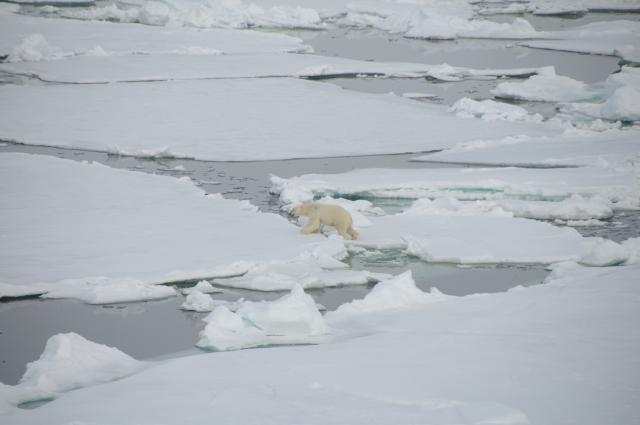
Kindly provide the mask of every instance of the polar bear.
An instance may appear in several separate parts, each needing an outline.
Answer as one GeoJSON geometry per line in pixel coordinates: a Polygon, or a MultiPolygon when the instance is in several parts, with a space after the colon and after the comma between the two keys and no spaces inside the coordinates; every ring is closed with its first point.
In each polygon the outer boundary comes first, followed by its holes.
{"type": "Polygon", "coordinates": [[[339,234],[345,239],[349,238],[353,240],[358,239],[358,234],[352,227],[353,221],[350,213],[343,208],[337,205],[314,203],[305,203],[294,207],[293,214],[297,216],[306,216],[310,218],[308,222],[301,232],[307,234],[319,232],[321,225],[327,225],[335,227],[339,234]]]}

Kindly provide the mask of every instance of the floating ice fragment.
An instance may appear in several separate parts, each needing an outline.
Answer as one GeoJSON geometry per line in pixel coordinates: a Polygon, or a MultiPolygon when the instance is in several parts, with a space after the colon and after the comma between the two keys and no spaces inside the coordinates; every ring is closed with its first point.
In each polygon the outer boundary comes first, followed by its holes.
{"type": "Polygon", "coordinates": [[[92,342],[75,333],[56,334],[48,339],[45,349],[39,359],[28,364],[26,371],[16,388],[20,402],[43,398],[54,397],[61,392],[115,380],[131,374],[141,369],[144,364],[132,358],[116,348],[92,342]]]}
{"type": "Polygon", "coordinates": [[[441,301],[449,297],[440,292],[434,287],[429,294],[417,288],[413,279],[411,270],[378,283],[363,299],[349,302],[338,307],[336,311],[327,314],[328,320],[342,320],[350,316],[365,313],[372,313],[395,309],[406,308],[436,301],[441,301]]]}
{"type": "Polygon", "coordinates": [[[219,351],[240,349],[268,345],[311,344],[325,341],[330,332],[312,297],[306,294],[300,285],[295,285],[290,293],[276,300],[256,302],[244,301],[234,314],[225,306],[218,307],[208,316],[204,320],[207,324],[205,329],[201,332],[197,347],[219,351]]]}

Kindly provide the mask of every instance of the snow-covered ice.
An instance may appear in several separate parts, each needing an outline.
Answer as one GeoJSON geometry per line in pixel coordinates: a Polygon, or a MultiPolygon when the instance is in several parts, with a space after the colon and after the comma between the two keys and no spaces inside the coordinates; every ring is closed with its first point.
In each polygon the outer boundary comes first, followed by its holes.
{"type": "Polygon", "coordinates": [[[619,166],[628,161],[636,161],[640,153],[640,133],[634,129],[626,129],[621,131],[613,131],[598,133],[588,133],[568,134],[561,137],[539,138],[523,137],[494,142],[479,141],[462,144],[447,150],[413,158],[416,161],[426,161],[494,165],[534,166],[541,167],[574,166],[619,166]]]}
{"type": "Polygon", "coordinates": [[[166,28],[135,24],[120,24],[108,22],[89,22],[69,19],[41,18],[0,11],[0,55],[11,55],[17,47],[22,54],[13,59],[34,60],[24,56],[24,40],[36,35],[44,40],[56,54],[52,56],[46,56],[40,59],[55,59],[61,56],[90,55],[98,48],[107,54],[118,55],[172,53],[178,52],[189,53],[208,53],[212,54],[229,53],[284,52],[301,52],[310,50],[300,39],[282,34],[261,32],[249,30],[240,31],[225,29],[198,30],[186,28],[166,28]]]}
{"type": "Polygon", "coordinates": [[[4,196],[3,207],[0,211],[0,234],[4,235],[0,249],[0,293],[3,297],[52,292],[50,296],[73,296],[93,302],[117,302],[146,294],[152,297],[173,295],[173,288],[150,288],[145,284],[169,282],[202,277],[231,276],[244,273],[256,262],[290,259],[324,241],[321,236],[304,237],[299,234],[299,229],[277,215],[257,212],[245,202],[224,199],[220,196],[208,196],[189,182],[167,177],[114,169],[95,163],[83,163],[51,157],[16,153],[2,153],[0,161],[0,191],[4,196]]]}
{"type": "Polygon", "coordinates": [[[325,77],[374,75],[388,77],[419,78],[429,77],[450,81],[458,81],[466,78],[514,76],[528,76],[542,71],[536,68],[492,69],[476,69],[450,66],[445,64],[432,65],[416,63],[392,63],[354,60],[336,57],[328,57],[310,54],[294,54],[260,53],[236,55],[200,55],[175,53],[171,54],[135,55],[84,55],[71,57],[64,60],[41,60],[63,57],[63,53],[52,48],[40,35],[29,37],[29,44],[23,50],[12,54],[21,57],[24,61],[0,64],[0,70],[13,74],[35,76],[42,80],[50,82],[95,83],[198,79],[286,77],[325,77]]]}
{"type": "Polygon", "coordinates": [[[0,86],[0,137],[28,144],[71,147],[144,156],[182,156],[213,160],[257,160],[426,151],[451,147],[457,143],[477,139],[491,139],[522,134],[539,135],[555,134],[557,129],[534,123],[490,122],[460,118],[446,111],[446,107],[413,101],[396,96],[353,92],[329,84],[285,78],[266,79],[178,81],[146,84],[133,83],[84,85],[0,86]],[[276,96],[287,101],[273,103],[276,96]],[[38,125],[33,125],[33,117],[38,117],[38,125]],[[252,107],[246,108],[249,99],[252,107]]]}
{"type": "Polygon", "coordinates": [[[224,306],[217,308],[208,316],[204,320],[207,324],[201,333],[197,346],[206,349],[220,351],[233,350],[268,345],[312,344],[326,341],[330,331],[318,309],[312,297],[305,293],[302,287],[294,284],[290,293],[276,300],[256,302],[244,301],[234,313],[224,306]]]}
{"type": "Polygon", "coordinates": [[[427,423],[470,423],[549,424],[574,423],[599,425],[603,423],[635,423],[639,416],[636,407],[640,402],[637,353],[640,349],[640,338],[633,325],[640,320],[638,304],[638,266],[589,268],[566,264],[556,268],[545,284],[482,296],[453,297],[411,308],[354,316],[353,320],[331,321],[336,338],[332,344],[207,354],[173,359],[117,381],[68,393],[55,401],[34,410],[12,409],[3,414],[6,422],[19,425],[40,424],[63,425],[74,421],[89,424],[210,423],[212,416],[223,422],[272,424],[293,423],[325,424],[345,421],[351,424],[427,423]]]}
{"type": "Polygon", "coordinates": [[[28,364],[25,372],[18,385],[14,386],[4,386],[0,391],[0,398],[3,394],[5,399],[15,405],[27,401],[56,397],[61,393],[74,389],[98,384],[119,379],[138,371],[143,367],[143,363],[134,359],[116,348],[92,342],[75,333],[60,333],[49,338],[45,348],[39,359],[28,364]]]}

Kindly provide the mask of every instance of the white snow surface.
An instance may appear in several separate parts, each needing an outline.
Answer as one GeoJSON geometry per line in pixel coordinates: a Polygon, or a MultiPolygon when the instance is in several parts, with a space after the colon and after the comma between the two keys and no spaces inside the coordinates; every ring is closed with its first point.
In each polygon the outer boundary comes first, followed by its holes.
{"type": "Polygon", "coordinates": [[[52,336],[48,339],[44,350],[39,359],[28,364],[25,372],[18,385],[5,387],[5,395],[9,402],[14,405],[26,401],[55,397],[63,392],[119,379],[136,372],[140,370],[144,364],[127,355],[116,348],[92,342],[75,333],[63,333],[52,336]]]}
{"type": "MultiPolygon", "coordinates": [[[[58,54],[43,57],[39,59],[56,59],[63,56],[90,55],[98,48],[107,54],[118,55],[172,53],[176,52],[202,54],[276,52],[296,52],[309,51],[309,47],[305,46],[300,39],[282,34],[261,32],[250,30],[241,31],[225,29],[198,30],[186,28],[166,28],[135,24],[124,24],[108,22],[89,22],[70,19],[46,18],[35,17],[0,11],[0,55],[12,54],[15,48],[22,46],[25,40],[37,34],[58,54]]],[[[18,56],[13,60],[39,60],[18,56]]]]}
{"type": "Polygon", "coordinates": [[[544,167],[565,166],[585,166],[614,167],[623,165],[628,161],[636,161],[640,155],[640,133],[635,129],[626,129],[621,131],[616,130],[599,133],[591,133],[585,132],[558,137],[542,138],[521,137],[508,139],[496,142],[477,141],[458,145],[450,149],[414,158],[411,160],[420,161],[462,163],[492,165],[520,165],[544,167]]]}
{"type": "Polygon", "coordinates": [[[86,424],[138,424],[176,423],[208,424],[213,416],[226,423],[286,424],[304,422],[310,424],[346,422],[353,424],[422,423],[443,424],[547,424],[578,423],[586,425],[609,423],[635,423],[639,416],[636,407],[640,402],[639,364],[640,336],[633,325],[640,320],[637,278],[640,272],[638,266],[590,268],[567,264],[556,268],[544,285],[514,289],[505,293],[449,298],[422,306],[358,316],[351,320],[331,321],[337,337],[332,344],[207,354],[170,360],[129,377],[111,383],[75,391],[35,410],[12,409],[3,415],[6,422],[18,425],[41,424],[61,425],[76,422],[86,424]],[[252,408],[239,408],[236,400],[241,400],[252,408]]]}
{"type": "Polygon", "coordinates": [[[553,67],[549,67],[540,75],[535,75],[522,82],[508,82],[500,83],[496,88],[491,91],[497,97],[521,100],[566,102],[592,99],[596,97],[596,93],[589,88],[584,82],[578,81],[568,77],[557,75],[553,67]]]}
{"type": "Polygon", "coordinates": [[[330,331],[311,296],[305,293],[301,285],[294,285],[290,293],[276,300],[255,302],[247,301],[243,302],[235,312],[231,312],[227,307],[223,306],[217,308],[203,320],[208,323],[201,333],[197,346],[204,349],[219,351],[233,350],[268,345],[277,345],[306,344],[324,342],[329,335],[330,331]]]}
{"type": "Polygon", "coordinates": [[[535,74],[541,70],[534,68],[492,69],[476,69],[450,66],[446,64],[394,63],[363,61],[334,57],[328,57],[311,54],[282,53],[220,54],[191,54],[183,52],[143,55],[82,55],[70,57],[64,60],[44,60],[64,57],[63,53],[52,48],[39,34],[26,39],[30,42],[19,51],[12,53],[13,62],[0,64],[0,70],[13,74],[32,75],[49,82],[96,83],[200,79],[268,77],[322,77],[376,75],[388,77],[421,78],[426,76],[451,81],[457,81],[465,78],[484,77],[519,76],[535,74]]]}
{"type": "Polygon", "coordinates": [[[218,195],[207,195],[189,182],[167,177],[114,169],[95,163],[83,163],[51,157],[16,153],[1,153],[0,158],[0,191],[5,199],[0,214],[0,234],[4,237],[0,249],[0,296],[16,296],[51,292],[51,296],[73,296],[92,302],[120,302],[142,294],[151,297],[174,295],[171,288],[149,289],[149,284],[207,277],[239,275],[247,271],[255,262],[280,261],[297,256],[325,241],[321,236],[302,237],[297,228],[278,215],[260,213],[245,202],[224,199],[218,195]]]}
{"type": "Polygon", "coordinates": [[[285,78],[250,80],[219,80],[179,81],[147,84],[131,83],[84,85],[0,86],[0,137],[28,144],[71,147],[143,156],[174,156],[213,160],[257,160],[426,151],[451,147],[460,142],[478,139],[494,139],[522,134],[547,135],[556,133],[557,129],[534,123],[489,122],[458,118],[439,105],[429,105],[396,96],[351,92],[329,84],[285,78]],[[274,104],[274,96],[287,100],[274,104]],[[33,116],[39,117],[39,125],[33,125],[33,116]],[[248,98],[252,108],[247,108],[248,98]]]}

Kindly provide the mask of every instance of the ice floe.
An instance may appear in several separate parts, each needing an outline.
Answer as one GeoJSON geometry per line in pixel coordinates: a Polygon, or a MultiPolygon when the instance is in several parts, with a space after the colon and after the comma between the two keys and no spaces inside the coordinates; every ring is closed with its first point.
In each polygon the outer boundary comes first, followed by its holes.
{"type": "Polygon", "coordinates": [[[0,234],[4,235],[0,249],[0,296],[16,296],[51,292],[50,296],[72,296],[92,302],[120,302],[141,296],[164,297],[175,294],[171,287],[151,288],[147,284],[168,282],[207,277],[239,275],[247,271],[255,262],[283,260],[297,256],[325,240],[321,236],[301,237],[297,228],[278,215],[259,213],[247,208],[245,203],[216,196],[209,196],[190,183],[172,178],[114,169],[95,163],[83,163],[51,157],[16,153],[2,153],[0,163],[0,190],[5,198],[0,214],[0,234]]]}
{"type": "Polygon", "coordinates": [[[451,147],[457,143],[481,138],[490,139],[523,134],[548,135],[557,133],[557,129],[534,123],[490,122],[459,118],[447,112],[445,106],[425,104],[396,96],[351,92],[329,84],[285,78],[222,80],[178,81],[151,84],[130,83],[83,85],[1,86],[0,91],[0,137],[28,144],[71,147],[141,156],[175,156],[214,160],[255,160],[412,152],[420,152],[451,147]],[[287,100],[274,104],[273,99],[277,96],[287,100]],[[38,125],[33,125],[33,117],[38,117],[38,125]],[[252,107],[247,109],[248,98],[252,107]]]}
{"type": "Polygon", "coordinates": [[[256,302],[244,301],[235,312],[230,311],[227,307],[223,306],[218,307],[208,316],[204,320],[207,324],[201,333],[197,346],[206,349],[220,351],[233,350],[268,345],[283,345],[316,343],[326,341],[330,331],[318,309],[312,297],[305,293],[301,286],[295,285],[288,294],[276,300],[256,302]]]}
{"type": "Polygon", "coordinates": [[[580,166],[618,167],[630,161],[637,161],[640,151],[640,133],[634,129],[626,129],[621,131],[611,131],[599,133],[587,132],[566,135],[561,137],[542,138],[528,137],[511,138],[495,142],[477,141],[463,144],[447,150],[414,158],[413,160],[421,161],[459,163],[493,165],[508,165],[541,167],[580,166]]]}
{"type": "Polygon", "coordinates": [[[205,280],[201,280],[194,286],[181,289],[182,293],[187,295],[192,292],[196,291],[207,294],[208,293],[216,293],[223,292],[222,290],[211,285],[210,281],[205,280]]]}
{"type": "Polygon", "coordinates": [[[90,54],[99,48],[108,54],[120,55],[170,53],[180,52],[189,53],[214,53],[298,52],[310,50],[300,39],[282,34],[261,32],[249,30],[242,31],[223,29],[214,29],[203,31],[185,28],[166,28],[132,24],[120,24],[108,22],[87,22],[69,19],[41,18],[5,12],[0,12],[0,55],[14,55],[12,60],[32,60],[55,59],[59,57],[90,54]],[[25,52],[34,51],[44,54],[42,58],[25,57],[25,52]],[[46,45],[48,50],[43,51],[46,45]]]}
{"type": "Polygon", "coordinates": [[[431,65],[415,63],[391,63],[356,60],[307,54],[282,54],[268,53],[233,55],[200,55],[175,53],[171,54],[136,55],[123,56],[87,54],[62,60],[41,61],[65,56],[58,50],[53,50],[39,34],[28,38],[9,56],[10,60],[19,58],[24,61],[0,64],[0,70],[13,74],[33,76],[48,82],[97,83],[198,79],[288,77],[325,78],[351,76],[370,76],[414,78],[430,77],[448,81],[456,81],[468,78],[514,76],[528,76],[542,71],[536,68],[492,69],[475,69],[445,65],[431,65]]]}
{"type": "MultiPolygon", "coordinates": [[[[302,408],[306,424],[324,424],[347,420],[350,424],[428,423],[456,423],[463,417],[468,424],[505,423],[513,424],[578,422],[587,425],[606,422],[631,423],[636,418],[638,401],[637,356],[640,340],[634,326],[640,319],[638,304],[638,266],[591,268],[566,263],[556,268],[545,284],[484,296],[452,297],[408,309],[396,309],[330,322],[338,336],[331,344],[210,354],[172,359],[124,379],[68,393],[57,400],[33,410],[15,409],[3,413],[6,422],[25,425],[40,423],[59,425],[75,421],[90,424],[209,423],[213,416],[224,422],[280,424],[299,422],[302,408]],[[239,409],[239,400],[252,407],[239,409]]],[[[217,318],[227,329],[242,325],[235,316],[217,318]]]]}
{"type": "Polygon", "coordinates": [[[640,23],[628,20],[613,21],[593,22],[582,26],[563,30],[545,32],[543,38],[549,39],[522,42],[521,44],[528,47],[584,53],[617,56],[630,63],[640,63],[640,23]]]}
{"type": "Polygon", "coordinates": [[[28,364],[25,372],[18,385],[14,386],[5,386],[0,393],[0,397],[4,396],[5,400],[14,405],[25,402],[56,397],[63,392],[119,379],[138,371],[143,367],[143,363],[127,355],[116,348],[92,342],[75,333],[62,333],[53,336],[48,339],[44,350],[39,359],[28,364]]]}
{"type": "Polygon", "coordinates": [[[466,201],[485,200],[513,200],[558,202],[577,194],[589,199],[598,197],[598,202],[606,202],[611,208],[638,208],[640,204],[638,183],[630,172],[604,168],[529,169],[509,167],[505,168],[470,168],[464,169],[442,168],[407,169],[359,169],[339,174],[311,174],[285,179],[273,175],[271,191],[279,196],[283,203],[290,204],[311,201],[314,197],[347,195],[368,199],[377,198],[406,199],[433,198],[446,196],[466,201]]]}

